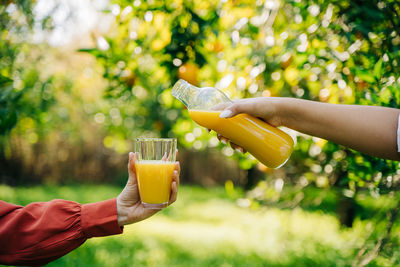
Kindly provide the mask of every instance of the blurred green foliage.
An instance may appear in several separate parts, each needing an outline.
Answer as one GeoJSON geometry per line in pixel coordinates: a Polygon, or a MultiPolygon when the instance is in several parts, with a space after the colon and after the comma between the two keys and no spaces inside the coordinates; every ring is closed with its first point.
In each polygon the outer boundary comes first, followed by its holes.
{"type": "Polygon", "coordinates": [[[92,181],[119,176],[115,162],[110,164],[111,153],[104,149],[102,138],[96,138],[104,135],[103,131],[94,125],[92,116],[87,116],[86,110],[90,111],[96,102],[96,109],[100,109],[105,103],[99,100],[97,96],[102,93],[93,92],[92,88],[102,83],[91,77],[92,69],[84,69],[88,64],[82,55],[75,61],[71,49],[51,47],[43,37],[54,28],[53,14],[59,7],[60,3],[56,1],[52,9],[39,18],[35,9],[40,4],[33,1],[3,1],[0,8],[0,181],[10,184],[28,184],[41,182],[54,183],[75,180],[79,177],[93,177],[92,181]],[[105,166],[104,161],[108,162],[106,170],[99,167],[105,166]]]}
{"type": "Polygon", "coordinates": [[[29,100],[38,101],[42,101],[42,95],[35,95],[27,100],[26,95],[30,94],[37,79],[38,73],[31,69],[27,68],[21,69],[16,62],[22,60],[18,57],[24,48],[24,43],[23,35],[29,31],[33,22],[32,7],[33,4],[29,1],[20,1],[15,6],[19,13],[19,15],[25,19],[22,23],[14,18],[7,9],[8,5],[0,5],[0,39],[2,40],[0,43],[0,136],[7,134],[16,124],[19,117],[23,114],[30,114],[33,108],[29,104],[29,100]]]}

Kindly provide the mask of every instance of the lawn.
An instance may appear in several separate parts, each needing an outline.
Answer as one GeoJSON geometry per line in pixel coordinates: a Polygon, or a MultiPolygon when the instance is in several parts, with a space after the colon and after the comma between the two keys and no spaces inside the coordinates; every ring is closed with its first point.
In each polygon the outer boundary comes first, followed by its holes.
{"type": "MultiPolygon", "coordinates": [[[[234,199],[228,197],[223,188],[213,188],[209,189],[191,186],[181,186],[178,202],[149,219],[126,227],[122,235],[91,239],[71,253],[49,264],[48,266],[248,266],[350,266],[355,250],[360,245],[362,233],[361,221],[356,222],[355,228],[345,230],[341,228],[334,214],[327,212],[297,208],[292,209],[260,208],[255,210],[239,207],[234,199]]],[[[106,199],[116,196],[121,188],[115,186],[95,185],[53,186],[39,186],[27,188],[13,188],[1,184],[0,195],[3,200],[23,205],[33,201],[44,201],[56,198],[63,198],[84,203],[106,199]]]]}

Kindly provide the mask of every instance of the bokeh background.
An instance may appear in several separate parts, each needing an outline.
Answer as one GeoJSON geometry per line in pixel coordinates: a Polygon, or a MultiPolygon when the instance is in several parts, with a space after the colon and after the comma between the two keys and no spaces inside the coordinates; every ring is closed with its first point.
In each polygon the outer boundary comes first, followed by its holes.
{"type": "Polygon", "coordinates": [[[171,87],[180,77],[198,86],[212,86],[222,90],[233,99],[261,96],[279,96],[309,99],[322,102],[400,107],[400,5],[398,1],[348,0],[323,1],[319,0],[195,1],[170,0],[166,1],[49,0],[27,1],[1,0],[0,10],[0,199],[18,204],[62,198],[87,203],[117,196],[127,179],[126,162],[135,137],[178,137],[182,170],[179,201],[154,217],[126,228],[124,235],[90,240],[73,252],[54,262],[50,266],[364,266],[394,266],[400,264],[399,194],[400,170],[399,163],[370,157],[327,141],[285,129],[297,142],[293,155],[284,167],[274,170],[261,165],[249,154],[243,155],[218,142],[215,133],[210,134],[191,120],[182,104],[170,96],[171,87]]]}

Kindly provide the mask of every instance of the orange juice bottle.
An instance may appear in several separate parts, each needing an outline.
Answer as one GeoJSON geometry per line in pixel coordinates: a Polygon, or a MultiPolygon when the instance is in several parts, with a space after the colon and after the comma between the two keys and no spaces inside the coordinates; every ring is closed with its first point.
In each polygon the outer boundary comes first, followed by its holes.
{"type": "Polygon", "coordinates": [[[287,134],[281,130],[255,117],[245,114],[239,114],[232,118],[219,118],[221,112],[218,107],[222,104],[233,103],[223,92],[211,87],[199,88],[192,85],[183,80],[179,80],[174,86],[171,93],[186,106],[192,119],[201,126],[211,129],[228,138],[248,151],[263,164],[271,168],[277,168],[283,165],[289,158],[293,150],[293,139],[287,134]]]}

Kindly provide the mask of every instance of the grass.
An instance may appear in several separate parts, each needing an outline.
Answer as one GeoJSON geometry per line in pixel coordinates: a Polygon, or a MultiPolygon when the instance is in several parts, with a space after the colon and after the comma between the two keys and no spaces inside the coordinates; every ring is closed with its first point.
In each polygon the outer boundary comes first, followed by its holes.
{"type": "MultiPolygon", "coordinates": [[[[49,266],[208,266],[350,266],[356,247],[360,246],[363,234],[362,222],[357,222],[354,228],[345,230],[341,229],[335,215],[321,210],[265,208],[254,210],[242,208],[236,205],[236,201],[227,196],[223,188],[208,189],[190,186],[181,186],[178,200],[175,204],[152,217],[144,221],[126,227],[122,235],[91,239],[74,251],[48,265],[49,266]]],[[[25,205],[33,201],[45,201],[57,198],[62,198],[84,203],[97,201],[115,197],[122,188],[112,186],[96,185],[40,186],[28,188],[16,188],[0,185],[0,194],[5,201],[25,205]]]]}

